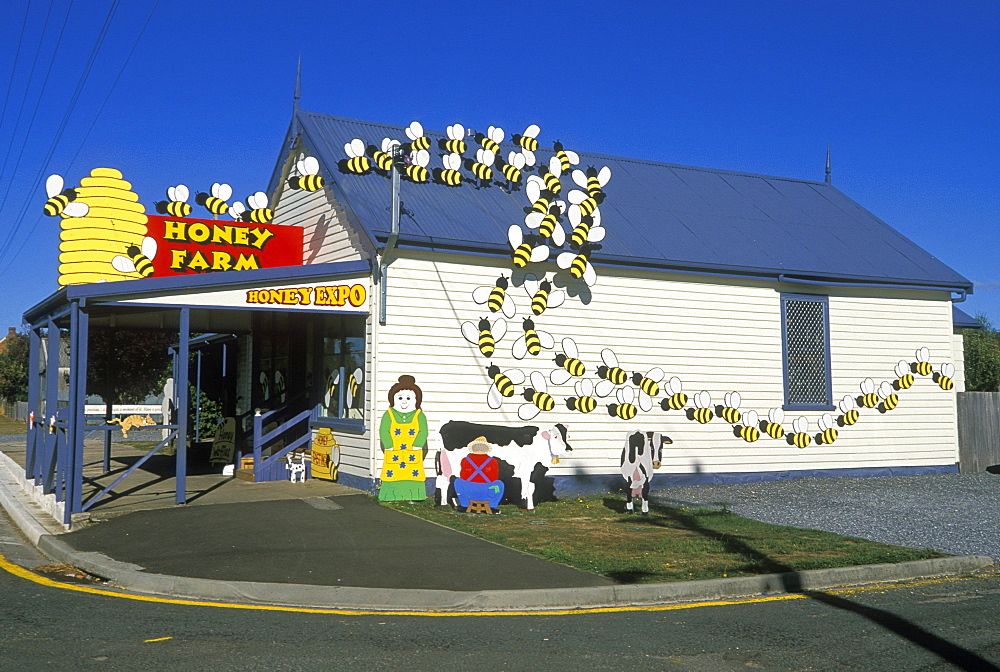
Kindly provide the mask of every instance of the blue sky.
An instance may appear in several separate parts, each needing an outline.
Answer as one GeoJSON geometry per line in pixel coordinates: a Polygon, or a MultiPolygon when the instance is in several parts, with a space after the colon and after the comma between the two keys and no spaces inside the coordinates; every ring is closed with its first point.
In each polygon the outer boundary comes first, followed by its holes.
{"type": "Polygon", "coordinates": [[[302,57],[302,109],[403,125],[414,119],[439,132],[455,121],[479,129],[495,123],[513,133],[537,122],[544,145],[558,137],[569,146],[593,152],[822,181],[827,143],[832,147],[833,185],[977,284],[963,309],[1000,322],[1000,188],[1000,5],[992,2],[547,2],[295,2],[191,2],[187,0],[87,0],[14,0],[6,4],[0,36],[0,267],[0,327],[19,325],[22,312],[57,289],[58,221],[41,215],[45,176],[59,172],[71,186],[96,166],[121,169],[151,213],[167,187],[183,182],[197,192],[217,181],[232,183],[237,198],[266,187],[290,119],[297,58],[302,57]]]}

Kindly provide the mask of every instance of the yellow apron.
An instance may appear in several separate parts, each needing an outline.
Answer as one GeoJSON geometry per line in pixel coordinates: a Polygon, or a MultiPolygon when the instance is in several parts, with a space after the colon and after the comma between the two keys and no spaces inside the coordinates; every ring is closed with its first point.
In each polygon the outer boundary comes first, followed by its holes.
{"type": "Polygon", "coordinates": [[[419,417],[422,411],[417,409],[408,423],[402,423],[398,422],[396,413],[390,409],[392,448],[384,451],[381,475],[382,481],[424,481],[423,454],[423,448],[413,448],[412,444],[419,430],[419,417]]]}

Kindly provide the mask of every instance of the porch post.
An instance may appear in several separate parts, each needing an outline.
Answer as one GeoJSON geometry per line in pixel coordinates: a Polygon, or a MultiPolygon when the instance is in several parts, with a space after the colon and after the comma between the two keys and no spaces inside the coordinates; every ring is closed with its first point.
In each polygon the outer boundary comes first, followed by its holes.
{"type": "Polygon", "coordinates": [[[68,474],[67,481],[68,492],[66,498],[64,523],[69,524],[71,520],[71,515],[82,511],[82,490],[84,457],[85,409],[88,349],[88,337],[89,317],[85,309],[85,300],[73,303],[71,316],[72,326],[71,359],[70,370],[71,382],[69,404],[69,446],[70,457],[67,467],[68,474]]]}
{"type": "Polygon", "coordinates": [[[32,324],[29,336],[29,366],[28,399],[29,424],[26,434],[26,446],[25,479],[30,478],[34,475],[37,456],[37,449],[36,438],[39,434],[36,430],[35,422],[41,419],[41,411],[39,407],[40,395],[39,385],[40,367],[40,346],[41,342],[37,327],[32,324]]]}
{"type": "Polygon", "coordinates": [[[52,492],[56,467],[56,437],[53,431],[53,423],[58,407],[58,377],[60,346],[60,332],[54,320],[50,318],[48,322],[47,341],[46,384],[46,395],[45,414],[43,418],[45,438],[44,442],[43,459],[39,467],[38,478],[42,481],[43,492],[47,494],[52,492]]]}
{"type": "Polygon", "coordinates": [[[175,504],[186,504],[186,471],[188,392],[188,376],[190,309],[183,306],[180,310],[178,361],[176,372],[177,417],[178,433],[176,441],[176,485],[175,504]]]}

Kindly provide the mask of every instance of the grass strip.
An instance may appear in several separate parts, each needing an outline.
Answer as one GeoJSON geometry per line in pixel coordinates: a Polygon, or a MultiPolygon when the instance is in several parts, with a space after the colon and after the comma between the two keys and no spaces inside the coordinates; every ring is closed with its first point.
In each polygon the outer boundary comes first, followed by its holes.
{"type": "Polygon", "coordinates": [[[872,564],[891,563],[942,557],[947,555],[931,549],[912,549],[816,530],[768,524],[732,514],[726,510],[677,508],[651,504],[649,515],[626,513],[623,497],[594,495],[544,503],[530,513],[514,506],[502,505],[500,515],[466,514],[428,501],[413,503],[387,503],[391,508],[509,547],[604,576],[623,584],[709,579],[872,564]]]}

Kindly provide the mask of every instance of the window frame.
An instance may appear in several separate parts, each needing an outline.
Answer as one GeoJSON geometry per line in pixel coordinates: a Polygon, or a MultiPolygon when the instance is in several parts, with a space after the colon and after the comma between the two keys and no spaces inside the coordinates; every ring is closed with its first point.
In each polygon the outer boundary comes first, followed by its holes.
{"type": "Polygon", "coordinates": [[[783,384],[783,410],[790,411],[825,411],[836,410],[833,400],[832,380],[831,343],[829,312],[829,297],[825,295],[790,293],[780,293],[782,352],[783,384]],[[790,390],[789,385],[789,364],[787,306],[789,301],[808,301],[822,304],[824,328],[823,341],[825,352],[825,395],[828,403],[792,403],[789,399],[790,390]]]}

